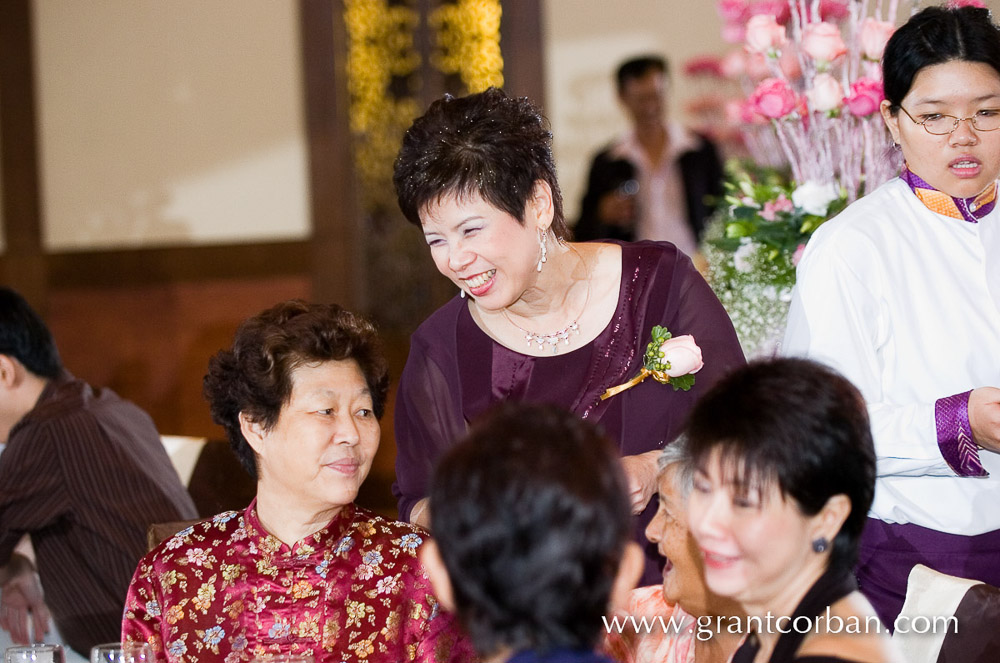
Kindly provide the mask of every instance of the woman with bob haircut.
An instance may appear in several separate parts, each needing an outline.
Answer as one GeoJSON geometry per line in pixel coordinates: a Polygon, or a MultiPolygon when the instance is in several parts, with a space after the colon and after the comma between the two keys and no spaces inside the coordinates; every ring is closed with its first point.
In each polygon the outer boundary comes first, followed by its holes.
{"type": "Polygon", "coordinates": [[[245,469],[257,480],[257,498],[242,512],[225,512],[179,532],[141,559],[128,593],[122,632],[123,642],[149,642],[158,661],[177,663],[229,662],[282,655],[311,655],[315,661],[365,660],[375,662],[471,660],[471,649],[439,607],[416,556],[425,535],[418,527],[385,520],[353,503],[377,450],[388,385],[387,368],[372,324],[334,304],[321,305],[289,300],[241,323],[231,348],[213,356],[203,386],[215,422],[223,426],[245,469]]]}
{"type": "Polygon", "coordinates": [[[909,572],[918,563],[944,573],[1000,586],[1000,394],[1000,212],[996,204],[1000,159],[1000,32],[986,9],[929,7],[916,14],[888,40],[882,63],[885,92],[881,115],[906,160],[902,175],[863,197],[817,231],[800,261],[783,353],[810,357],[838,369],[860,389],[869,407],[878,462],[878,487],[861,546],[857,571],[860,587],[890,628],[903,605],[909,572]]]}
{"type": "Polygon", "coordinates": [[[874,490],[875,458],[868,418],[862,396],[846,379],[825,366],[802,358],[754,362],[724,379],[693,408],[687,428],[688,461],[695,474],[687,508],[688,523],[703,557],[706,583],[713,593],[736,600],[755,626],[733,658],[734,663],[836,662],[849,661],[877,663],[897,660],[870,604],[858,590],[852,570],[874,490]],[[838,630],[831,619],[839,618],[844,626],[838,630]]]}
{"type": "Polygon", "coordinates": [[[655,511],[656,455],[680,430],[687,411],[704,390],[745,359],[725,311],[686,255],[669,243],[570,242],[551,150],[551,135],[538,109],[525,99],[513,99],[493,88],[464,98],[440,98],[407,130],[395,166],[394,180],[400,207],[407,219],[421,229],[437,269],[461,291],[424,322],[411,338],[410,354],[401,378],[395,418],[397,454],[395,491],[401,519],[426,524],[428,483],[434,462],[467,431],[467,426],[497,402],[509,400],[554,403],[599,425],[616,441],[630,489],[634,539],[647,549],[646,583],[657,582],[661,561],[642,533],[655,511]],[[684,350],[691,362],[676,362],[681,374],[701,368],[691,391],[676,391],[652,379],[603,400],[602,394],[629,381],[639,373],[654,326],[666,327],[675,337],[690,336],[696,346],[684,350]]]}
{"type": "Polygon", "coordinates": [[[443,605],[454,610],[484,661],[519,663],[612,663],[593,651],[604,631],[602,618],[609,613],[610,604],[622,599],[639,578],[644,560],[638,545],[630,540],[630,506],[624,477],[614,447],[595,426],[555,406],[506,403],[479,421],[462,441],[447,452],[435,470],[430,497],[434,537],[419,553],[443,605]]]}

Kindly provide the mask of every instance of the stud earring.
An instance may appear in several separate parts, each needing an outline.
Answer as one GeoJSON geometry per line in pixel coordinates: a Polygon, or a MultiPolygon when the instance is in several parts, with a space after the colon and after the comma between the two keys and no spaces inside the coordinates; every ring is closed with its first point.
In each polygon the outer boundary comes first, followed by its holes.
{"type": "Polygon", "coordinates": [[[540,253],[540,257],[537,266],[537,270],[539,273],[542,269],[542,265],[547,262],[547,230],[542,230],[539,235],[540,253]]]}
{"type": "Polygon", "coordinates": [[[812,541],[812,548],[814,552],[818,553],[822,553],[826,551],[829,545],[829,541],[825,537],[821,537],[812,541]]]}

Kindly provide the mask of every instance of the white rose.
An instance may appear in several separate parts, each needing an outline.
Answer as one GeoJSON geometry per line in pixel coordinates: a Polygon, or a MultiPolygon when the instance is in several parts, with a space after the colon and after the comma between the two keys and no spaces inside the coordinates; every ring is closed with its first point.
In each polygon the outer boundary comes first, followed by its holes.
{"type": "Polygon", "coordinates": [[[827,112],[840,108],[843,98],[843,89],[839,81],[833,76],[827,73],[821,73],[816,75],[813,81],[813,87],[805,93],[814,111],[827,112]]]}
{"type": "Polygon", "coordinates": [[[833,182],[820,183],[813,181],[808,181],[799,186],[792,194],[792,201],[794,205],[809,214],[820,216],[825,216],[831,203],[839,198],[840,194],[838,186],[833,182]]]}

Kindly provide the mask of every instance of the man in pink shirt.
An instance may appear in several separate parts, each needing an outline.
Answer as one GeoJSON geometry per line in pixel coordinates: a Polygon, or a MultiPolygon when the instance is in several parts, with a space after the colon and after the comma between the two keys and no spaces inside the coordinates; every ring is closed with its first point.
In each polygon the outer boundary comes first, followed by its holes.
{"type": "Polygon", "coordinates": [[[706,198],[721,195],[722,168],[714,146],[705,138],[666,118],[666,95],[669,84],[668,67],[664,59],[657,56],[644,56],[625,61],[617,71],[618,96],[631,121],[633,129],[596,155],[590,169],[587,192],[583,200],[580,219],[575,229],[576,237],[582,240],[603,238],[670,241],[687,254],[695,254],[706,221],[713,211],[712,202],[706,198]]]}

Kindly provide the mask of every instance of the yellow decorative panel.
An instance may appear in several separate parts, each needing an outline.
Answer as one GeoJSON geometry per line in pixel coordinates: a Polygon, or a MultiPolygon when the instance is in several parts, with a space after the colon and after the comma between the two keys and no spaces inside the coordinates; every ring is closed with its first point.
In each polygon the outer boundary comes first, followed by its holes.
{"type": "Polygon", "coordinates": [[[470,93],[479,92],[491,86],[503,87],[503,61],[500,45],[500,24],[502,13],[501,0],[458,0],[452,3],[444,3],[430,15],[430,26],[436,30],[436,39],[440,52],[435,54],[431,63],[445,73],[458,75],[470,93]]]}

